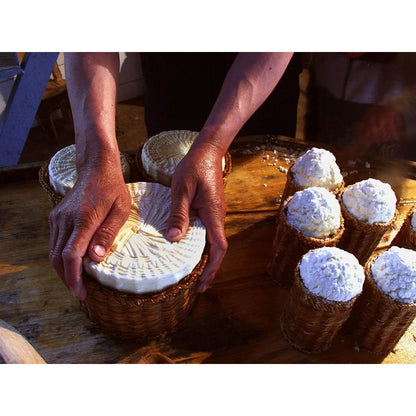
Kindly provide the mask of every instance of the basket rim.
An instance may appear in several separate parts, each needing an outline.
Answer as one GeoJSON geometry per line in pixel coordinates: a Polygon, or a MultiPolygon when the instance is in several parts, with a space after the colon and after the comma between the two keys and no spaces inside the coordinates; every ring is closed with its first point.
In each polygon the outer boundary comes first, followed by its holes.
{"type": "Polygon", "coordinates": [[[288,208],[287,205],[294,195],[290,195],[283,203],[282,208],[279,213],[279,223],[283,221],[283,223],[286,226],[296,234],[296,238],[298,238],[300,243],[307,244],[308,246],[313,245],[321,246],[330,244],[333,242],[337,242],[342,236],[344,232],[345,228],[344,218],[341,211],[340,216],[340,226],[335,234],[329,236],[325,238],[320,238],[308,236],[305,235],[294,227],[288,222],[286,213],[288,208]]]}
{"type": "Polygon", "coordinates": [[[194,284],[202,273],[208,260],[208,254],[205,252],[202,256],[200,261],[190,273],[178,282],[170,286],[159,291],[142,294],[137,294],[121,291],[104,285],[83,270],[82,276],[89,284],[94,285],[95,289],[105,292],[108,297],[114,298],[117,302],[126,304],[139,305],[147,303],[155,304],[164,301],[166,297],[175,296],[184,289],[194,284]]]}

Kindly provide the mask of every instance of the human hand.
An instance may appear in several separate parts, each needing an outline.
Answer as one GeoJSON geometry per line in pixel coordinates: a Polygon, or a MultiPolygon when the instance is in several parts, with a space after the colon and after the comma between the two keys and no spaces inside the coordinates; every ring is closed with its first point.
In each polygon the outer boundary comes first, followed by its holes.
{"type": "Polygon", "coordinates": [[[226,209],[223,186],[222,157],[213,146],[201,146],[197,148],[193,147],[178,165],[172,178],[171,186],[172,194],[171,210],[167,225],[167,232],[166,236],[169,241],[180,241],[186,233],[189,225],[189,211],[194,209],[206,228],[209,247],[208,261],[198,284],[198,291],[202,293],[207,289],[219,268],[227,250],[228,244],[225,235],[224,225],[226,209]]]}
{"type": "Polygon", "coordinates": [[[109,250],[119,230],[128,217],[131,204],[131,198],[121,172],[115,172],[114,168],[97,167],[79,172],[76,184],[60,203],[52,210],[49,216],[50,230],[50,261],[57,272],[74,297],[84,301],[87,293],[82,282],[82,259],[87,253],[92,260],[98,262],[102,261],[109,250]]]}

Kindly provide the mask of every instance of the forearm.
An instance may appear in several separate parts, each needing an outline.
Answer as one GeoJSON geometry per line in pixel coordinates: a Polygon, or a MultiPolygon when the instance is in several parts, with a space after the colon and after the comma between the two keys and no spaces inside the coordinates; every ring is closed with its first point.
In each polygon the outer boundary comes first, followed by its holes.
{"type": "Polygon", "coordinates": [[[77,167],[81,170],[86,167],[104,165],[108,162],[118,160],[118,149],[115,132],[116,101],[119,69],[119,58],[118,53],[65,53],[66,78],[70,102],[74,120],[75,136],[77,151],[77,167]]]}
{"type": "Polygon", "coordinates": [[[281,78],[289,63],[293,53],[240,53],[228,72],[217,100],[197,140],[197,146],[207,145],[214,146],[220,153],[224,154],[239,130],[261,105],[271,93],[281,78]]]}

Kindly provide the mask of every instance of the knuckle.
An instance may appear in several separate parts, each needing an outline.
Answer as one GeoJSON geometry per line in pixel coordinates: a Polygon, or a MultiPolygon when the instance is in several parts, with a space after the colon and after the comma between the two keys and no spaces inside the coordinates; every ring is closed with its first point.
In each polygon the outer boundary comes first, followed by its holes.
{"type": "Polygon", "coordinates": [[[61,256],[58,254],[54,252],[51,252],[49,255],[49,260],[53,267],[55,268],[60,265],[61,261],[61,256]]]}
{"type": "Polygon", "coordinates": [[[62,258],[64,262],[71,262],[75,260],[78,256],[74,249],[69,248],[65,248],[62,252],[62,258]]]}
{"type": "Polygon", "coordinates": [[[177,210],[173,212],[171,212],[169,219],[169,223],[172,224],[185,222],[188,217],[188,213],[185,210],[181,209],[182,210],[177,210]]]}
{"type": "Polygon", "coordinates": [[[227,240],[220,240],[216,245],[217,250],[222,253],[225,253],[228,249],[228,244],[227,240]]]}
{"type": "Polygon", "coordinates": [[[100,239],[104,240],[108,240],[114,237],[116,233],[115,229],[112,227],[107,226],[103,226],[98,229],[97,235],[100,239]]]}
{"type": "Polygon", "coordinates": [[[211,248],[211,252],[214,252],[221,256],[225,254],[228,249],[228,242],[225,238],[223,239],[217,239],[211,242],[210,243],[211,248]]]}

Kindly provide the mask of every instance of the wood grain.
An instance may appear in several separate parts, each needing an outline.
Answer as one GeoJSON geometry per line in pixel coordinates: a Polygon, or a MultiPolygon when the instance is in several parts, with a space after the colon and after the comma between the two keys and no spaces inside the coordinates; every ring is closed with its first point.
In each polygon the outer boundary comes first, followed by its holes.
{"type": "MultiPolygon", "coordinates": [[[[227,216],[226,229],[229,248],[221,268],[210,289],[200,297],[190,316],[175,333],[150,340],[136,341],[120,341],[100,332],[87,318],[54,271],[48,261],[49,245],[48,215],[50,208],[48,198],[36,180],[24,181],[0,185],[0,317],[19,331],[48,363],[100,363],[137,362],[152,353],[160,353],[177,363],[416,363],[416,329],[413,323],[392,353],[385,357],[355,350],[340,332],[335,339],[332,348],[322,354],[310,355],[296,351],[285,341],[280,331],[279,318],[282,307],[287,298],[287,292],[273,283],[266,272],[275,230],[275,218],[278,206],[277,198],[282,193],[286,178],[284,173],[276,166],[266,164],[274,154],[273,148],[256,150],[256,140],[251,154],[244,154],[237,149],[233,154],[233,169],[226,187],[227,216]]],[[[404,176],[402,182],[398,181],[394,184],[400,193],[400,209],[403,219],[416,194],[416,181],[404,176]]],[[[345,165],[341,169],[349,169],[351,173],[346,177],[353,181],[386,174],[376,169],[345,165]]],[[[289,164],[281,158],[280,166],[286,168],[289,164]]],[[[392,235],[382,243],[390,244],[392,235]]]]}
{"type": "Polygon", "coordinates": [[[0,319],[0,356],[7,364],[45,364],[44,360],[40,355],[22,335],[13,327],[0,319]]]}

